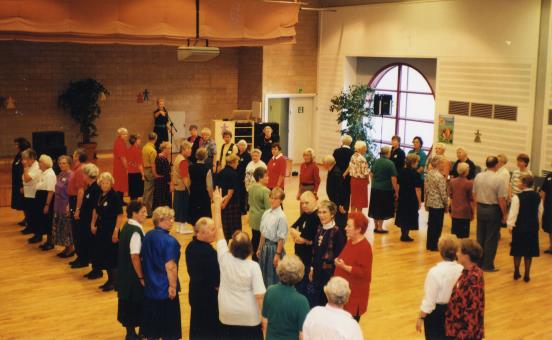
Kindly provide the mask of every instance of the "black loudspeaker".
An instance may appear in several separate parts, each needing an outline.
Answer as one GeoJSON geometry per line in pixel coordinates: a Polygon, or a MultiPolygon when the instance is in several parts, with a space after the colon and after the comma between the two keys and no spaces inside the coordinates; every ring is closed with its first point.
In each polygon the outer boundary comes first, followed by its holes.
{"type": "Polygon", "coordinates": [[[391,109],[392,95],[377,94],[374,98],[374,114],[377,115],[391,115],[391,109]]]}
{"type": "Polygon", "coordinates": [[[58,131],[43,131],[39,132],[32,132],[32,142],[33,148],[36,152],[38,157],[43,154],[50,156],[55,164],[58,157],[67,153],[67,149],[65,145],[64,138],[64,132],[58,131]]]}
{"type": "Polygon", "coordinates": [[[263,123],[255,123],[254,132],[255,144],[256,146],[260,144],[261,140],[263,137],[263,130],[265,126],[269,126],[272,128],[273,132],[273,136],[275,136],[275,139],[279,141],[279,123],[273,122],[265,122],[263,123]]]}

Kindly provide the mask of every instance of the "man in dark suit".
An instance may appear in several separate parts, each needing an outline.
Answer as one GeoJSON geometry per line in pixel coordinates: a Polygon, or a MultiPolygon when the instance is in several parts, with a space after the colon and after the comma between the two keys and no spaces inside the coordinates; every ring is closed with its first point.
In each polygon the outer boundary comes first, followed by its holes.
{"type": "MultiPolygon", "coordinates": [[[[334,150],[333,155],[337,168],[341,170],[343,174],[348,169],[351,158],[355,151],[351,149],[352,137],[346,134],[342,136],[342,146],[334,150]]],[[[343,203],[344,210],[347,211],[349,210],[350,202],[350,176],[347,175],[344,179],[344,195],[345,195],[343,203]]]]}
{"type": "Polygon", "coordinates": [[[327,155],[323,159],[323,167],[328,171],[327,178],[326,189],[329,200],[336,204],[338,208],[335,217],[336,224],[345,234],[345,228],[347,221],[348,214],[345,208],[346,198],[347,192],[345,186],[345,180],[343,177],[343,173],[336,163],[335,157],[327,155]]]}

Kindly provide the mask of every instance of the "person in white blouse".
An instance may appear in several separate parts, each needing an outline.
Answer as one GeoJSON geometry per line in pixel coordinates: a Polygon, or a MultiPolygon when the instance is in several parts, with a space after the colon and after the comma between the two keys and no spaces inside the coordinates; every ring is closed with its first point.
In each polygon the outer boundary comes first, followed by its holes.
{"type": "Polygon", "coordinates": [[[254,172],[256,168],[262,167],[267,168],[266,164],[261,160],[262,151],[259,149],[254,149],[251,153],[251,161],[247,164],[245,172],[245,185],[247,192],[249,192],[249,188],[256,183],[254,176],[254,172]]]}
{"type": "Polygon", "coordinates": [[[324,288],[324,292],[326,295],[328,302],[325,306],[318,306],[313,308],[307,315],[303,325],[303,340],[363,340],[363,335],[358,323],[352,318],[351,314],[343,309],[344,306],[348,301],[351,291],[348,283],[344,278],[336,276],[330,279],[324,288]]]}
{"type": "Polygon", "coordinates": [[[36,193],[37,207],[39,207],[39,212],[37,216],[40,216],[39,220],[38,229],[33,239],[29,240],[30,243],[41,242],[43,235],[47,235],[47,241],[39,247],[45,251],[50,250],[54,248],[51,235],[52,231],[53,213],[53,205],[54,195],[57,178],[55,173],[52,168],[53,164],[53,161],[49,155],[41,155],[39,159],[39,167],[42,172],[39,176],[36,187],[37,191],[36,193]]]}
{"type": "Polygon", "coordinates": [[[427,340],[434,339],[446,339],[445,326],[445,314],[447,307],[453,288],[461,274],[463,266],[456,262],[456,255],[458,248],[457,239],[452,235],[445,235],[439,239],[438,248],[443,260],[430,269],[426,277],[424,288],[425,293],[422,301],[420,314],[416,324],[416,331],[421,332],[423,322],[425,336],[427,340]]]}
{"type": "Polygon", "coordinates": [[[259,264],[249,258],[252,252],[252,245],[247,233],[240,231],[234,233],[229,247],[225,240],[222,226],[221,215],[222,193],[218,187],[213,194],[214,207],[213,216],[217,230],[217,255],[220,268],[220,283],[218,296],[219,312],[219,319],[222,325],[221,330],[221,338],[228,339],[242,339],[263,340],[263,333],[261,323],[262,318],[261,314],[263,298],[266,291],[259,264]]]}
{"type": "Polygon", "coordinates": [[[38,232],[38,228],[40,221],[40,208],[36,199],[36,186],[38,182],[38,179],[41,173],[38,162],[36,160],[37,156],[35,151],[31,149],[28,149],[22,152],[23,174],[22,176],[23,184],[22,192],[24,197],[24,203],[25,215],[27,219],[27,227],[20,232],[24,235],[34,233],[35,235],[28,241],[34,240],[33,244],[41,241],[34,241],[38,232]]]}

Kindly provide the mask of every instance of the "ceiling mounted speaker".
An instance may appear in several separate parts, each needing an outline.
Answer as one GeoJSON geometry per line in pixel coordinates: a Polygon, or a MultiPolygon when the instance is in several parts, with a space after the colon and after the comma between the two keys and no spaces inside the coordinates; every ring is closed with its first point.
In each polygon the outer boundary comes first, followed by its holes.
{"type": "Polygon", "coordinates": [[[185,62],[206,62],[212,60],[220,54],[220,49],[216,47],[194,47],[182,46],[177,48],[177,57],[178,61],[185,62]]]}

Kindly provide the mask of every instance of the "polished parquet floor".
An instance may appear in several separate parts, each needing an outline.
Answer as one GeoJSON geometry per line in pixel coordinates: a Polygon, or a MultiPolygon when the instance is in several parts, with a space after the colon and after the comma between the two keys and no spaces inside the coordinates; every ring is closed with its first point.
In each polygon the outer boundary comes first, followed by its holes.
{"type": "MultiPolygon", "coordinates": [[[[0,339],[120,339],[124,337],[124,329],[116,322],[117,299],[115,293],[103,293],[97,288],[105,279],[89,281],[82,277],[87,269],[70,269],[66,261],[54,256],[60,249],[46,253],[26,243],[27,237],[20,234],[16,223],[22,215],[7,208],[0,208],[0,339]]],[[[409,244],[398,242],[399,230],[388,221],[389,234],[374,236],[370,229],[368,235],[374,250],[373,275],[368,312],[363,317],[360,324],[366,339],[423,339],[415,330],[415,321],[423,294],[423,284],[427,270],[441,259],[438,254],[425,252],[425,228],[411,234],[417,241],[409,244]]],[[[508,232],[503,229],[496,262],[500,272],[485,274],[486,294],[485,325],[486,339],[551,339],[552,329],[552,256],[544,254],[534,260],[531,283],[512,280],[513,267],[508,245],[510,240],[508,232]]],[[[184,339],[187,338],[189,318],[188,291],[188,278],[183,255],[179,269],[179,276],[182,286],[180,296],[184,339]]],[[[297,188],[297,177],[286,179],[288,198],[284,204],[286,213],[291,224],[297,217],[299,212],[295,195],[297,188]]],[[[175,235],[182,246],[182,253],[191,239],[191,235],[175,235]]],[[[546,235],[541,233],[541,249],[548,245],[546,235]]],[[[290,240],[286,245],[287,252],[293,252],[293,245],[290,240]]],[[[450,222],[447,218],[444,231],[450,231],[450,222]]],[[[424,213],[421,217],[423,225],[427,217],[424,213]]],[[[146,228],[151,229],[151,221],[147,221],[146,228]]],[[[476,229],[472,223],[472,238],[476,229]]],[[[319,192],[326,192],[323,185],[319,192]]]]}

